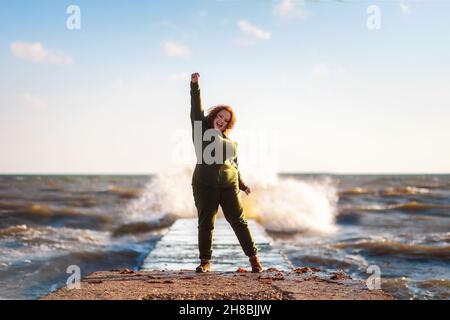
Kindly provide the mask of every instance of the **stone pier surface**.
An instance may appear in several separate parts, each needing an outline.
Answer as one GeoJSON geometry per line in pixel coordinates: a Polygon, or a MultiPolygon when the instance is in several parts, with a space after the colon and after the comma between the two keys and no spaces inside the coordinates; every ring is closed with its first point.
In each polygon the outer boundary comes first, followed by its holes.
{"type": "Polygon", "coordinates": [[[330,274],[322,273],[319,269],[306,267],[293,269],[287,258],[273,246],[270,238],[259,224],[250,220],[250,227],[258,247],[261,261],[267,269],[259,274],[250,273],[249,263],[228,223],[223,219],[217,219],[213,248],[213,273],[198,274],[193,271],[198,263],[197,234],[197,224],[195,219],[180,219],[175,222],[144,261],[139,271],[127,269],[95,272],[82,279],[79,290],[65,287],[40,298],[44,300],[79,300],[83,299],[94,300],[123,299],[142,300],[257,300],[335,300],[340,299],[363,300],[392,300],[391,296],[380,290],[369,290],[363,282],[350,279],[347,275],[340,272],[330,274]]]}
{"type": "MultiPolygon", "coordinates": [[[[168,233],[158,242],[156,246],[144,261],[141,270],[145,271],[154,270],[194,270],[199,263],[199,259],[197,233],[197,219],[179,219],[171,227],[168,233]]],[[[214,232],[212,265],[214,271],[235,271],[239,268],[249,268],[249,264],[248,257],[245,256],[237,239],[231,227],[225,219],[221,218],[216,221],[214,232]]],[[[262,264],[285,271],[292,270],[292,266],[286,257],[272,246],[272,241],[265,231],[262,226],[257,223],[253,220],[248,220],[250,228],[259,251],[258,254],[262,264]]]]}
{"type": "Polygon", "coordinates": [[[369,290],[362,282],[351,280],[335,280],[319,277],[313,272],[301,273],[293,271],[292,272],[266,271],[260,274],[228,272],[214,272],[202,274],[198,274],[191,271],[134,271],[125,269],[123,270],[95,272],[83,279],[79,289],[62,288],[40,299],[45,300],[393,300],[391,296],[380,290],[369,290]]]}

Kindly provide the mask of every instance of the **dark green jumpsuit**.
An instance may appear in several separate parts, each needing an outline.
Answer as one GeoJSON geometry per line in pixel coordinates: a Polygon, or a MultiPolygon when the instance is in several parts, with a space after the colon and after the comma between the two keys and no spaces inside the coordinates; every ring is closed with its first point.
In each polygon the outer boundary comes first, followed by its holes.
{"type": "MultiPolygon", "coordinates": [[[[257,249],[243,213],[243,208],[240,197],[240,190],[245,190],[247,187],[241,179],[237,163],[237,144],[226,136],[215,129],[216,135],[207,141],[205,130],[212,129],[209,125],[207,119],[204,115],[201,101],[199,85],[191,82],[191,111],[190,115],[192,127],[192,137],[196,151],[197,162],[192,179],[193,195],[198,214],[198,235],[199,255],[200,259],[211,260],[212,250],[212,241],[214,226],[219,204],[226,219],[232,227],[245,254],[249,257],[256,255],[257,249]],[[203,159],[204,152],[214,139],[218,140],[223,149],[221,160],[212,163],[203,159]],[[201,130],[195,131],[194,127],[201,130]]],[[[214,149],[211,153],[215,155],[214,149]]]]}

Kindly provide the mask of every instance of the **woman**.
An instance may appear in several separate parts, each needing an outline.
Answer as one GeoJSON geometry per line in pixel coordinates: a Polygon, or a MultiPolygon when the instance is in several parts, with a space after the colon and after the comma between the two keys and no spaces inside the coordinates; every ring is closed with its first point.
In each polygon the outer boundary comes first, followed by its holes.
{"type": "Polygon", "coordinates": [[[231,107],[222,105],[213,108],[205,118],[201,102],[199,83],[200,74],[194,73],[191,77],[191,111],[190,115],[193,133],[193,140],[197,157],[197,162],[192,179],[193,195],[198,214],[198,238],[200,265],[196,268],[196,272],[207,272],[211,271],[212,240],[213,232],[218,206],[220,205],[226,219],[231,225],[237,237],[244,252],[248,256],[253,272],[262,272],[262,267],[257,256],[257,249],[243,213],[243,209],[239,193],[241,189],[248,195],[252,191],[243,182],[240,176],[237,163],[237,144],[228,138],[226,134],[232,129],[235,122],[235,115],[231,107]]]}

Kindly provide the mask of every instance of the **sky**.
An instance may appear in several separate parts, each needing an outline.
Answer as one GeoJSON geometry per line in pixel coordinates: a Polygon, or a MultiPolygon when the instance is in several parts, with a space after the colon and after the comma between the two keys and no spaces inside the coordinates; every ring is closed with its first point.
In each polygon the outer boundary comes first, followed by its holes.
{"type": "Polygon", "coordinates": [[[0,173],[73,174],[143,174],[160,172],[193,163],[189,115],[189,81],[191,72],[199,72],[202,98],[205,109],[218,104],[231,104],[236,111],[237,121],[231,137],[239,143],[239,161],[250,170],[259,168],[281,172],[371,173],[450,173],[450,1],[312,1],[290,0],[102,1],[0,0],[0,173]],[[71,5],[76,5],[80,12],[68,10],[71,5]]]}

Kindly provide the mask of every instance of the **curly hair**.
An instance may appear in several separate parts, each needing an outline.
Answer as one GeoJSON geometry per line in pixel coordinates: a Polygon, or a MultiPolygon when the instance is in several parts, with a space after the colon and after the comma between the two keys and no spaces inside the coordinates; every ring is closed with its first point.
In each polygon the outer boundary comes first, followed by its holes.
{"type": "Polygon", "coordinates": [[[228,105],[219,105],[212,107],[208,112],[207,117],[206,117],[208,125],[212,128],[214,126],[213,123],[218,113],[222,111],[223,110],[225,110],[229,112],[231,116],[230,120],[227,125],[225,132],[229,132],[234,126],[236,121],[236,118],[235,113],[232,107],[228,105]]]}

